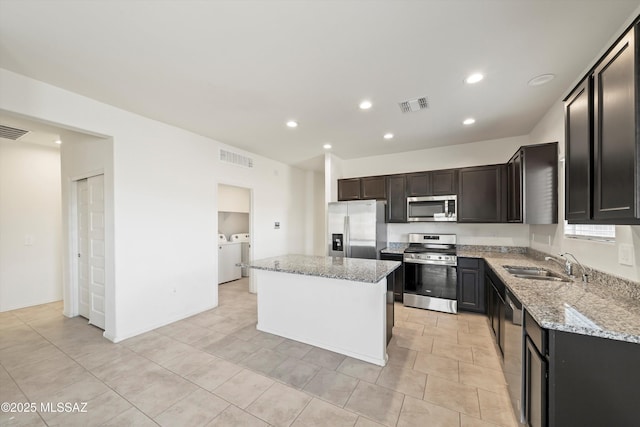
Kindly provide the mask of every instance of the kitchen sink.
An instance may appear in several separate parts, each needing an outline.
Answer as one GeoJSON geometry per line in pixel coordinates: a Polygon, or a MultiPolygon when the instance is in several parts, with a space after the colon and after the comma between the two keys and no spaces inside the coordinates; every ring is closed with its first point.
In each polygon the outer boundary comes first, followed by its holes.
{"type": "Polygon", "coordinates": [[[506,271],[516,277],[525,279],[540,280],[551,281],[568,282],[569,279],[559,274],[544,268],[527,266],[512,266],[506,265],[502,267],[504,267],[506,271]]]}

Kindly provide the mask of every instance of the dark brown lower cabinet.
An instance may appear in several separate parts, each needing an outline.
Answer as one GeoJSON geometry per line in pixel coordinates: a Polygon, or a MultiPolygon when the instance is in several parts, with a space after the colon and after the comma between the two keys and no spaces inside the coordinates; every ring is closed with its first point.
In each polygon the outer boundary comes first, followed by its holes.
{"type": "Polygon", "coordinates": [[[548,370],[546,358],[540,354],[539,350],[532,341],[530,337],[526,337],[524,353],[524,364],[525,368],[524,372],[525,396],[525,417],[528,426],[535,427],[547,427],[547,408],[548,370]]]}
{"type": "Polygon", "coordinates": [[[484,263],[484,259],[474,258],[458,257],[457,284],[457,296],[458,310],[482,313],[486,312],[485,303],[484,263]]]}
{"type": "MultiPolygon", "coordinates": [[[[529,313],[525,311],[524,320],[525,335],[524,366],[525,413],[528,425],[533,427],[596,426],[639,426],[638,410],[640,375],[640,344],[593,336],[541,328],[529,313]]],[[[571,312],[571,306],[564,309],[571,312]]]]}
{"type": "MultiPolygon", "coordinates": [[[[392,273],[387,279],[388,281],[392,280],[393,282],[392,286],[393,292],[394,301],[403,302],[404,272],[404,265],[402,265],[392,273]]],[[[403,254],[381,253],[380,258],[382,260],[403,261],[403,254]]]]}
{"type": "Polygon", "coordinates": [[[504,346],[505,336],[504,331],[505,327],[506,315],[505,286],[490,268],[485,268],[485,283],[486,293],[488,300],[488,304],[487,311],[491,328],[501,353],[504,354],[504,346]]]}

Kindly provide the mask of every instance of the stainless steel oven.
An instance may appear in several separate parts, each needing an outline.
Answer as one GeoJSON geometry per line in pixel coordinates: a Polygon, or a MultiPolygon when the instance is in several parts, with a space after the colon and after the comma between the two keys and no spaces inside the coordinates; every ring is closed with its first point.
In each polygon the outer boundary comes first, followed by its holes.
{"type": "Polygon", "coordinates": [[[408,306],[451,313],[457,313],[457,297],[456,293],[457,275],[456,235],[419,234],[413,233],[409,235],[409,246],[405,249],[403,258],[405,274],[404,280],[403,305],[408,306]]]}

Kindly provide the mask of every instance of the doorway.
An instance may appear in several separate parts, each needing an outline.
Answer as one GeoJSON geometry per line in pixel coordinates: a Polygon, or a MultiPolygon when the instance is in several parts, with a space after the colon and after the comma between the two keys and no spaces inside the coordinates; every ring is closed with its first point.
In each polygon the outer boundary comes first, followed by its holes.
{"type": "Polygon", "coordinates": [[[77,233],[77,262],[76,271],[78,295],[78,314],[88,319],[89,323],[104,330],[105,326],[105,238],[104,179],[104,175],[98,175],[76,181],[77,233]]]}
{"type": "MultiPolygon", "coordinates": [[[[229,266],[224,264],[234,265],[238,262],[246,262],[252,259],[252,248],[253,236],[251,232],[251,208],[252,190],[248,188],[224,184],[218,184],[218,244],[219,284],[236,281],[241,279],[250,280],[250,269],[243,269],[237,268],[232,278],[226,274],[223,279],[220,275],[227,270],[229,266]],[[241,260],[237,262],[229,259],[230,254],[234,254],[241,260]]],[[[249,286],[250,292],[256,292],[249,286]]]]}

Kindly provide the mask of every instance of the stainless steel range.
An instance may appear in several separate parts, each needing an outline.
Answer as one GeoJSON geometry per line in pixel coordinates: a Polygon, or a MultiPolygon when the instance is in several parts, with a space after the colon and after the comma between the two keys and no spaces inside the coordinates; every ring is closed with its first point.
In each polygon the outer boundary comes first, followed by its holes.
{"type": "Polygon", "coordinates": [[[403,299],[403,304],[407,306],[451,313],[457,313],[456,289],[457,275],[456,234],[424,234],[410,233],[409,238],[409,246],[405,249],[403,258],[405,273],[403,299]]]}

